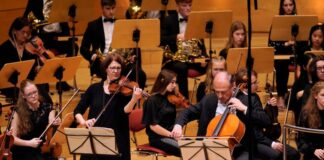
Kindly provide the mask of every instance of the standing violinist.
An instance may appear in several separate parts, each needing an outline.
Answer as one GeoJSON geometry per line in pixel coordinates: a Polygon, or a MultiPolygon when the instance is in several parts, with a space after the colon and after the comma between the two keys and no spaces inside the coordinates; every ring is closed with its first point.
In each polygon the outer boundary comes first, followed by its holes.
{"type": "Polygon", "coordinates": [[[164,69],[159,74],[154,84],[151,92],[151,96],[144,102],[144,111],[143,116],[142,123],[146,125],[146,133],[148,136],[150,145],[160,149],[164,151],[169,154],[177,156],[181,156],[180,150],[177,142],[172,136],[171,132],[175,122],[176,116],[176,106],[170,102],[168,96],[174,95],[177,86],[176,81],[176,74],[172,71],[164,69]]]}
{"type": "Polygon", "coordinates": [[[132,110],[138,99],[142,98],[141,97],[142,89],[134,87],[133,90],[132,96],[124,94],[118,91],[114,91],[111,89],[113,85],[112,82],[118,81],[121,77],[121,73],[124,68],[123,59],[120,55],[112,53],[108,55],[101,65],[102,71],[106,76],[106,80],[91,85],[86,91],[82,97],[74,112],[75,117],[78,123],[86,127],[105,127],[113,129],[116,137],[116,142],[118,150],[121,155],[120,157],[102,156],[82,155],[81,158],[83,160],[95,158],[104,160],[111,159],[117,159],[128,160],[131,158],[130,153],[129,121],[128,119],[128,115],[132,110]],[[113,98],[108,105],[106,109],[98,120],[97,117],[103,108],[106,104],[113,96],[113,98]],[[85,120],[82,115],[84,114],[89,106],[88,120],[85,120]]]}
{"type": "MultiPolygon", "coordinates": [[[[227,106],[231,108],[231,110],[236,110],[236,115],[247,127],[248,119],[248,110],[251,109],[251,121],[261,123],[270,124],[268,116],[263,112],[262,105],[259,100],[256,99],[256,97],[252,97],[252,104],[251,108],[248,107],[248,98],[246,94],[239,90],[234,98],[233,95],[234,87],[234,77],[227,72],[221,71],[216,74],[213,81],[214,93],[216,94],[211,94],[205,95],[201,101],[195,105],[192,105],[181,113],[179,117],[176,120],[176,124],[173,129],[172,136],[178,138],[182,136],[182,126],[193,120],[198,119],[198,129],[197,136],[206,136],[207,128],[209,123],[215,116],[222,115],[227,106]]],[[[232,153],[232,157],[237,160],[247,160],[249,155],[248,150],[250,144],[248,138],[245,133],[240,143],[241,144],[236,145],[232,153]]],[[[246,132],[250,130],[250,128],[246,128],[246,132]]],[[[252,134],[251,138],[254,138],[253,133],[252,134]]],[[[254,157],[256,155],[250,155],[254,157]]]]}
{"type": "Polygon", "coordinates": [[[32,81],[28,80],[23,80],[20,85],[19,97],[17,104],[16,113],[14,116],[11,127],[14,138],[14,145],[11,150],[13,155],[13,160],[40,160],[45,158],[41,152],[40,146],[43,140],[38,138],[45,130],[48,124],[53,123],[53,125],[59,125],[61,120],[59,118],[55,120],[55,110],[52,109],[52,105],[43,101],[36,86],[32,81]]]}

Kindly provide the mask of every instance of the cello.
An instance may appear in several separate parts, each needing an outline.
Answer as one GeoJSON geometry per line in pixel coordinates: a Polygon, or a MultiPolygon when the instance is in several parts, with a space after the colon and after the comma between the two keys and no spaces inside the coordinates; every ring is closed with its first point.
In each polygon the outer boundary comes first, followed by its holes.
{"type": "Polygon", "coordinates": [[[11,127],[11,124],[15,113],[15,109],[14,108],[12,112],[11,112],[7,127],[6,126],[6,131],[0,137],[1,146],[0,151],[0,160],[11,160],[12,158],[12,154],[10,150],[10,149],[14,142],[14,137],[10,134],[12,133],[8,133],[11,127]]]}
{"type": "MultiPolygon", "coordinates": [[[[240,120],[235,114],[231,113],[230,114],[230,109],[231,108],[227,107],[222,115],[218,115],[211,120],[208,125],[207,128],[206,136],[227,137],[229,137],[229,147],[232,151],[234,149],[235,145],[239,143],[243,137],[245,132],[245,127],[244,123],[240,121],[240,120]]],[[[239,92],[241,87],[243,87],[242,83],[241,85],[235,89],[235,90],[232,97],[236,97],[236,96],[239,92]]]]}

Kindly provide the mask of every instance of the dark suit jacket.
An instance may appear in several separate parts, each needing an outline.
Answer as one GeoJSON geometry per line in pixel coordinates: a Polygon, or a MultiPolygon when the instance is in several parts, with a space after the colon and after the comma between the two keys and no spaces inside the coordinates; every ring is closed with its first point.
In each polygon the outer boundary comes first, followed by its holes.
{"type": "Polygon", "coordinates": [[[38,19],[40,20],[44,20],[43,9],[43,0],[28,0],[26,8],[23,16],[26,17],[27,17],[27,15],[31,12],[33,12],[34,16],[38,19]]]}
{"type": "MultiPolygon", "coordinates": [[[[160,46],[164,46],[168,45],[173,53],[175,53],[177,50],[177,33],[178,35],[180,31],[179,24],[179,17],[177,12],[173,13],[170,13],[169,16],[166,17],[162,19],[161,20],[160,26],[161,28],[160,33],[161,31],[161,37],[160,46]]],[[[206,50],[203,39],[202,38],[201,43],[198,44],[199,48],[202,50],[202,55],[206,56],[206,50]]]]}
{"type": "MultiPolygon", "coordinates": [[[[209,94],[204,97],[197,105],[193,105],[188,108],[182,112],[178,118],[177,117],[176,123],[182,126],[193,120],[199,120],[197,136],[205,136],[206,134],[207,127],[210,121],[215,117],[215,113],[217,108],[218,100],[217,96],[214,94],[209,94]]],[[[257,97],[252,96],[252,107],[249,107],[249,109],[252,109],[251,114],[251,127],[258,126],[262,127],[270,125],[270,119],[263,110],[262,105],[257,97]]],[[[237,111],[237,115],[240,120],[244,123],[246,127],[246,131],[251,129],[247,128],[248,118],[247,120],[249,110],[245,116],[241,111],[237,111]]],[[[248,105],[248,96],[243,93],[239,91],[237,97],[243,104],[248,105]]],[[[249,142],[248,138],[245,134],[243,138],[240,143],[247,149],[249,142]]],[[[252,133],[253,142],[255,139],[255,134],[253,131],[252,133]]]]}

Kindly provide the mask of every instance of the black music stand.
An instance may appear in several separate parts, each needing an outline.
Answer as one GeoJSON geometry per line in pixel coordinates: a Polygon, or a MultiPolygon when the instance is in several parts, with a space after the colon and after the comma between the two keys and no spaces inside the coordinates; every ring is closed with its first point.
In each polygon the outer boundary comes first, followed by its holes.
{"type": "Polygon", "coordinates": [[[165,16],[169,15],[168,14],[168,10],[176,10],[176,4],[175,0],[142,0],[141,9],[144,11],[159,10],[157,11],[162,10],[166,11],[165,12],[165,16]]]}
{"type": "MultiPolygon", "coordinates": [[[[274,64],[274,48],[272,47],[253,47],[255,48],[251,48],[252,57],[254,57],[253,69],[258,73],[271,73],[273,72],[274,64]]],[[[228,51],[227,59],[226,60],[228,73],[235,74],[238,69],[247,67],[246,66],[246,62],[248,49],[246,48],[230,48],[228,51]]]]}
{"type": "MultiPolygon", "coordinates": [[[[318,23],[318,17],[314,15],[285,15],[283,16],[277,15],[273,17],[272,25],[270,35],[270,40],[275,41],[286,41],[290,40],[301,41],[308,41],[309,31],[312,26],[318,23]]],[[[294,63],[295,69],[297,66],[297,54],[295,50],[295,46],[293,46],[294,63]]],[[[296,77],[296,71],[295,73],[295,79],[296,77]]]]}
{"type": "Polygon", "coordinates": [[[33,81],[37,84],[48,83],[55,82],[59,82],[58,92],[59,96],[59,108],[61,111],[62,107],[62,94],[63,92],[61,86],[61,82],[64,81],[70,80],[75,77],[76,72],[83,57],[79,56],[75,56],[77,57],[58,58],[50,59],[45,62],[43,66],[38,73],[33,81]]]}
{"type": "Polygon", "coordinates": [[[0,72],[0,89],[9,88],[14,87],[14,93],[13,102],[15,105],[16,101],[16,98],[18,93],[16,93],[17,84],[26,79],[32,68],[35,61],[36,60],[28,60],[26,61],[22,61],[18,62],[8,63],[4,65],[0,72]]]}
{"type": "Polygon", "coordinates": [[[228,37],[228,33],[223,30],[225,28],[230,28],[232,21],[232,11],[192,11],[189,16],[188,18],[188,22],[185,33],[185,38],[186,40],[194,38],[198,38],[201,39],[205,38],[209,38],[209,48],[210,46],[209,53],[210,59],[212,59],[212,53],[213,55],[212,46],[212,38],[223,38],[228,37]]]}
{"type": "Polygon", "coordinates": [[[190,137],[185,137],[178,140],[178,143],[181,151],[182,157],[183,160],[203,160],[201,159],[208,160],[232,160],[228,142],[229,141],[229,137],[225,138],[218,138],[214,137],[210,138],[202,137],[204,138],[190,137]]]}
{"type": "Polygon", "coordinates": [[[84,128],[64,128],[64,130],[66,137],[70,153],[73,154],[73,159],[75,160],[76,158],[76,154],[80,154],[97,155],[105,155],[120,156],[115,141],[115,135],[113,130],[109,128],[99,127],[92,127],[88,129],[84,128]]]}

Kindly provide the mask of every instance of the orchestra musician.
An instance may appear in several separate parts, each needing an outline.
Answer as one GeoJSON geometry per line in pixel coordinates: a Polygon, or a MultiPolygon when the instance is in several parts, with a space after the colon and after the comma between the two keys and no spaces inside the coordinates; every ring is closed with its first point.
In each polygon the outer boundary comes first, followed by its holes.
{"type": "Polygon", "coordinates": [[[43,101],[36,86],[32,81],[28,80],[23,80],[20,85],[19,96],[16,109],[12,123],[11,130],[14,137],[14,144],[11,149],[13,157],[13,160],[35,160],[44,159],[46,158],[42,155],[40,147],[43,140],[39,138],[44,130],[46,129],[47,125],[53,122],[53,125],[59,125],[61,121],[59,118],[55,120],[55,110],[53,110],[52,105],[43,101]]]}
{"type": "MultiPolygon", "coordinates": [[[[35,53],[32,53],[26,49],[26,45],[30,42],[32,26],[26,18],[21,17],[17,17],[13,22],[10,27],[8,33],[9,39],[0,45],[0,69],[7,63],[17,62],[21,61],[30,60],[36,60],[31,70],[28,75],[27,79],[34,79],[36,75],[38,70],[37,68],[39,59],[39,55],[43,53],[41,49],[35,50],[35,53]]],[[[41,94],[45,102],[52,104],[52,100],[48,93],[48,89],[46,89],[46,86],[41,84],[42,85],[38,85],[40,94],[41,94]]],[[[8,88],[6,89],[1,89],[1,93],[5,95],[8,98],[15,98],[19,95],[14,95],[14,88],[8,88]]],[[[16,93],[20,92],[16,87],[16,93]]]]}
{"type": "MultiPolygon", "coordinates": [[[[299,126],[307,128],[318,129],[324,130],[324,96],[323,98],[324,92],[324,82],[320,81],[320,82],[315,83],[311,90],[311,94],[306,104],[302,109],[300,115],[299,122],[299,126]]],[[[301,132],[298,134],[298,138],[297,143],[299,151],[304,154],[304,159],[311,160],[323,160],[324,158],[324,138],[323,134],[317,134],[301,132]]]]}
{"type": "MultiPolygon", "coordinates": [[[[269,114],[266,111],[266,116],[269,116],[270,124],[268,123],[264,123],[260,122],[253,124],[253,128],[256,141],[257,156],[263,159],[274,159],[276,160],[283,159],[283,144],[276,139],[272,139],[272,138],[268,136],[273,136],[271,135],[267,135],[263,132],[264,128],[268,128],[272,123],[271,118],[278,118],[276,117],[272,117],[270,118],[269,114]]],[[[260,102],[260,99],[256,92],[257,92],[258,88],[257,74],[258,73],[253,70],[252,69],[251,76],[251,90],[252,96],[256,97],[260,102]]],[[[287,159],[290,160],[295,160],[300,158],[300,157],[299,153],[295,149],[288,145],[286,145],[287,159]]],[[[245,78],[248,76],[247,71],[247,69],[240,69],[237,73],[235,77],[236,79],[236,83],[246,83],[247,81],[245,78]]],[[[267,101],[268,104],[271,105],[272,109],[277,109],[276,103],[276,99],[277,98],[273,97],[267,101]]],[[[243,90],[246,94],[248,93],[247,88],[246,86],[243,90]]],[[[277,111],[277,115],[274,116],[278,116],[278,109],[277,111]]],[[[280,137],[280,132],[279,135],[280,137]]]]}
{"type": "MultiPolygon", "coordinates": [[[[275,60],[275,63],[274,63],[276,71],[276,82],[277,86],[276,87],[278,94],[278,99],[277,106],[280,108],[285,108],[286,106],[285,102],[285,98],[287,91],[287,85],[289,76],[289,72],[288,67],[291,63],[290,60],[275,60]]],[[[275,48],[275,55],[291,55],[294,53],[293,50],[294,46],[303,46],[305,42],[297,42],[293,39],[286,41],[274,41],[270,40],[271,31],[271,27],[269,36],[268,45],[275,48]]],[[[295,0],[280,0],[279,13],[279,15],[296,15],[297,13],[296,5],[295,0]]],[[[296,78],[299,77],[300,72],[299,69],[299,65],[296,70],[296,78]]],[[[296,53],[299,53],[296,48],[296,53]]]]}
{"type": "Polygon", "coordinates": [[[90,127],[95,127],[97,126],[102,127],[113,128],[116,138],[116,142],[119,153],[121,153],[121,157],[103,156],[82,155],[81,160],[91,159],[95,158],[105,160],[110,159],[114,159],[130,160],[130,148],[129,125],[128,114],[131,112],[138,99],[141,99],[142,89],[134,87],[133,91],[132,96],[128,95],[124,95],[123,93],[117,91],[113,92],[110,88],[112,85],[112,83],[121,78],[121,73],[124,68],[123,62],[123,58],[117,54],[113,53],[108,55],[102,63],[102,71],[106,76],[106,80],[90,85],[82,97],[80,101],[74,111],[75,119],[76,117],[77,122],[83,126],[90,127]],[[111,97],[113,98],[100,118],[96,120],[96,118],[102,110],[111,97]],[[82,115],[86,112],[87,108],[89,108],[88,120],[84,119],[82,115]]]}
{"type": "MultiPolygon", "coordinates": [[[[184,34],[186,29],[187,21],[189,15],[191,11],[192,0],[176,0],[177,13],[173,13],[161,20],[161,41],[160,46],[169,47],[172,53],[176,53],[178,50],[177,42],[185,40],[184,34]]],[[[189,63],[176,60],[172,60],[166,63],[166,58],[164,58],[164,64],[163,68],[171,70],[177,73],[177,78],[179,86],[180,91],[184,96],[188,98],[188,69],[191,68],[196,70],[202,74],[206,72],[206,63],[189,63]]],[[[198,45],[201,51],[201,54],[206,56],[206,49],[202,40],[198,41],[198,45]]]]}
{"type": "Polygon", "coordinates": [[[306,85],[303,91],[301,103],[301,109],[306,104],[308,100],[311,95],[311,89],[315,83],[320,81],[324,81],[324,56],[322,55],[318,55],[320,56],[317,56],[310,62],[309,67],[309,71],[310,79],[311,77],[310,83],[306,84],[306,85]]]}
{"type": "MultiPolygon", "coordinates": [[[[52,52],[56,55],[66,54],[66,57],[71,57],[76,55],[73,55],[73,50],[72,37],[67,40],[58,40],[58,36],[70,36],[70,30],[68,22],[64,22],[48,23],[49,15],[52,9],[52,5],[55,0],[28,0],[26,8],[24,12],[23,17],[28,18],[33,25],[33,31],[39,38],[39,40],[43,42],[43,47],[52,52]]],[[[64,80],[61,84],[61,90],[68,91],[73,88],[64,80]]],[[[77,43],[74,43],[75,48],[75,52],[77,55],[79,49],[77,43]]],[[[60,88],[59,87],[57,82],[56,89],[60,88]]],[[[68,11],[65,12],[68,13],[68,11]]]]}
{"type": "Polygon", "coordinates": [[[142,123],[146,125],[146,133],[148,136],[150,145],[160,149],[166,152],[166,153],[180,157],[181,155],[179,147],[177,142],[172,135],[171,131],[172,131],[175,122],[176,116],[176,106],[170,102],[168,96],[173,95],[175,91],[177,86],[176,79],[176,74],[172,71],[163,69],[159,74],[154,84],[151,92],[151,96],[144,102],[143,109],[144,113],[143,114],[142,123]]]}
{"type": "Polygon", "coordinates": [[[290,106],[293,106],[292,110],[294,111],[295,117],[295,122],[298,122],[299,114],[302,107],[302,98],[304,91],[305,86],[310,83],[311,79],[309,77],[309,67],[310,63],[316,56],[312,53],[307,53],[306,55],[306,51],[323,51],[324,45],[324,34],[323,25],[321,24],[315,24],[317,25],[312,26],[310,30],[308,43],[309,45],[301,47],[300,52],[302,52],[297,55],[299,55],[297,63],[301,66],[300,71],[300,75],[296,81],[294,82],[291,93],[292,95],[290,101],[290,106]]]}
{"type": "Polygon", "coordinates": [[[246,37],[247,32],[246,27],[243,22],[239,21],[234,21],[231,26],[229,32],[229,37],[227,42],[225,48],[220,51],[219,55],[225,58],[225,59],[227,58],[228,50],[231,48],[242,48],[247,47],[247,35],[246,37]]]}
{"type": "Polygon", "coordinates": [[[198,102],[207,94],[213,93],[213,80],[215,75],[220,71],[226,71],[227,69],[226,61],[222,56],[218,56],[220,57],[213,58],[210,62],[207,67],[206,76],[206,78],[204,82],[200,82],[200,84],[198,85],[196,97],[197,102],[198,102]]]}
{"type": "MultiPolygon", "coordinates": [[[[176,120],[176,123],[174,127],[172,132],[172,136],[178,138],[182,136],[182,126],[193,120],[198,119],[198,129],[197,136],[206,136],[207,127],[210,122],[215,116],[223,114],[224,110],[228,107],[232,108],[232,110],[236,110],[236,114],[241,121],[245,124],[249,123],[247,118],[248,110],[251,109],[251,122],[255,122],[261,124],[270,124],[269,118],[262,109],[262,105],[258,97],[252,96],[252,105],[250,109],[247,105],[248,101],[248,97],[244,92],[240,91],[237,93],[236,97],[232,97],[234,88],[234,77],[225,71],[221,71],[216,74],[213,81],[214,93],[216,94],[209,94],[204,97],[198,104],[192,105],[188,108],[183,111],[176,120]]],[[[234,149],[232,156],[235,159],[248,159],[249,154],[248,151],[248,147],[250,144],[246,133],[240,143],[234,149]]],[[[249,138],[255,139],[254,133],[250,133],[253,135],[249,138]]],[[[246,128],[246,130],[251,130],[250,128],[246,128]]],[[[249,155],[254,157],[256,155],[249,155]]],[[[255,150],[255,146],[253,149],[255,150]]]]}
{"type": "MultiPolygon", "coordinates": [[[[91,76],[95,75],[102,78],[107,78],[103,75],[101,75],[100,67],[100,63],[104,56],[108,55],[112,50],[111,45],[114,28],[116,5],[116,0],[101,0],[102,16],[93,21],[89,22],[85,32],[84,33],[81,45],[80,51],[82,56],[89,62],[90,66],[90,74],[91,76]]],[[[146,80],[146,75],[140,66],[138,72],[139,82],[140,87],[144,88],[146,80]]],[[[134,56],[131,56],[129,66],[126,66],[125,71],[121,74],[124,74],[128,72],[126,69],[132,69],[135,63],[134,56]]],[[[136,81],[136,70],[130,74],[130,80],[136,81]]],[[[133,49],[129,54],[134,54],[135,49],[133,49]]],[[[140,61],[140,57],[135,57],[138,58],[140,61]]]]}

